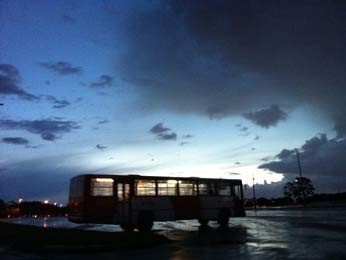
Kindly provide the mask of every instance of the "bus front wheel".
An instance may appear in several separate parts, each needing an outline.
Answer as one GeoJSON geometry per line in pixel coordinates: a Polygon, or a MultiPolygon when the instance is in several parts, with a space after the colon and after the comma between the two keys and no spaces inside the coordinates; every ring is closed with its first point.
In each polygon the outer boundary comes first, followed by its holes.
{"type": "Polygon", "coordinates": [[[151,211],[141,211],[138,216],[137,225],[138,230],[143,232],[150,231],[153,225],[153,219],[154,221],[153,215],[151,211]]]}

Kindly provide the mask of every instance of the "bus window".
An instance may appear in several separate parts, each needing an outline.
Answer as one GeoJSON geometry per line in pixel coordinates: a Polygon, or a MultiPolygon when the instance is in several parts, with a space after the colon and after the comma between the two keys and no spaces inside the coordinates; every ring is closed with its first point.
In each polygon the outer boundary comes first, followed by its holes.
{"type": "Polygon", "coordinates": [[[197,193],[197,186],[195,182],[191,181],[179,181],[179,194],[183,196],[190,195],[196,195],[197,193]]]}
{"type": "Polygon", "coordinates": [[[165,196],[167,195],[172,196],[177,195],[177,181],[175,180],[158,180],[158,195],[165,196]]]}
{"type": "Polygon", "coordinates": [[[218,195],[225,196],[230,196],[231,194],[231,186],[229,182],[220,181],[222,182],[218,182],[217,191],[218,189],[218,195]]]}
{"type": "Polygon", "coordinates": [[[118,183],[117,186],[117,198],[119,202],[123,201],[124,196],[123,195],[123,185],[122,183],[118,183]]]}
{"type": "Polygon", "coordinates": [[[198,186],[199,190],[199,195],[203,196],[204,195],[212,195],[216,194],[215,183],[213,182],[199,182],[198,186]]]}
{"type": "Polygon", "coordinates": [[[113,196],[113,184],[114,180],[110,178],[92,178],[90,182],[90,192],[91,196],[113,196]]]}
{"type": "Polygon", "coordinates": [[[124,185],[124,198],[125,202],[128,202],[130,197],[130,184],[126,183],[124,185]]]}
{"type": "Polygon", "coordinates": [[[135,180],[135,195],[138,196],[155,196],[156,194],[156,184],[155,180],[135,180]]]}

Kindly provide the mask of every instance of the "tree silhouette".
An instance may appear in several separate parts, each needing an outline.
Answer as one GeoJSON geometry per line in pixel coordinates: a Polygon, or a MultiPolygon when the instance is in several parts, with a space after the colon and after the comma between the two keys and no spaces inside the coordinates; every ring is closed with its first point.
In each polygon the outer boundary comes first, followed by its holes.
{"type": "Polygon", "coordinates": [[[296,202],[302,202],[305,206],[305,201],[307,197],[309,197],[313,195],[315,189],[310,179],[303,177],[296,177],[293,182],[288,182],[284,187],[284,195],[292,199],[296,202]]]}

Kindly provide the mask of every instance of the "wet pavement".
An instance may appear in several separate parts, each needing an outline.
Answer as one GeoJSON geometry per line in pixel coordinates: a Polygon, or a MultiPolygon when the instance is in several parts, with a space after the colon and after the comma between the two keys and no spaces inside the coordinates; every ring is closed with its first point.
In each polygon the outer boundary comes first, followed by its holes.
{"type": "MultiPolygon", "coordinates": [[[[174,242],[157,247],[126,252],[110,252],[87,254],[54,254],[34,255],[17,252],[2,248],[0,252],[0,259],[114,259],[220,259],[333,259],[346,259],[346,208],[328,209],[284,209],[247,211],[247,217],[231,219],[228,230],[220,229],[214,221],[209,223],[210,228],[201,230],[197,221],[156,222],[152,230],[167,237],[174,242]]],[[[116,232],[122,232],[119,226],[111,225],[84,225],[71,223],[63,218],[27,218],[23,219],[13,219],[8,221],[20,224],[28,224],[46,227],[71,228],[116,232]]]]}

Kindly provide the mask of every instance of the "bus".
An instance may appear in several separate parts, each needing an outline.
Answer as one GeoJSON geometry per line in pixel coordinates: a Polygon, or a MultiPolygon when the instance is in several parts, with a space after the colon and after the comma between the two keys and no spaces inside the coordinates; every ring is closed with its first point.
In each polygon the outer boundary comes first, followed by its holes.
{"type": "Polygon", "coordinates": [[[210,220],[216,220],[221,227],[227,227],[230,217],[241,217],[245,216],[243,201],[242,180],[189,177],[170,177],[127,175],[103,175],[87,174],[74,177],[70,181],[69,204],[69,212],[68,217],[69,221],[79,223],[118,224],[125,231],[136,229],[140,231],[147,231],[151,229],[154,221],[168,221],[197,219],[202,226],[206,226],[210,220]]]}

